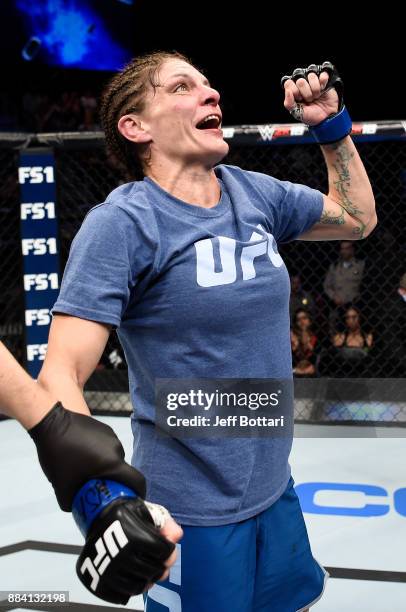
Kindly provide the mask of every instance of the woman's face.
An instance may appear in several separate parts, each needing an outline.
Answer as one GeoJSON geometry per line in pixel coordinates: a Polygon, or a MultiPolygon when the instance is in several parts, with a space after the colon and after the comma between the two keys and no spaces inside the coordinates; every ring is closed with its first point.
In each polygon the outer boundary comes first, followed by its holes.
{"type": "Polygon", "coordinates": [[[221,126],[222,116],[219,104],[220,94],[211,87],[205,76],[188,63],[178,59],[169,59],[164,62],[158,73],[158,87],[147,95],[144,111],[139,116],[143,128],[148,135],[153,160],[162,157],[183,163],[198,163],[210,168],[221,160],[228,152],[228,144],[224,141],[221,126]]]}
{"type": "Polygon", "coordinates": [[[298,312],[296,316],[296,324],[299,329],[303,330],[307,330],[310,326],[311,322],[310,318],[308,314],[304,312],[298,312]]]}
{"type": "Polygon", "coordinates": [[[354,310],[351,309],[346,312],[345,317],[345,322],[347,327],[351,330],[357,329],[359,326],[359,314],[354,310]]]}

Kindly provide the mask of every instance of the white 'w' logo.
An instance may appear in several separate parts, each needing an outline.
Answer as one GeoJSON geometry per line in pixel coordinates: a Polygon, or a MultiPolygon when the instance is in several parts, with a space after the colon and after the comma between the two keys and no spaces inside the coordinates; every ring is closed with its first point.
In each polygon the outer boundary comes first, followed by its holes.
{"type": "Polygon", "coordinates": [[[276,125],[271,125],[267,124],[265,125],[258,125],[258,130],[263,141],[273,140],[272,139],[275,129],[276,125]]]}

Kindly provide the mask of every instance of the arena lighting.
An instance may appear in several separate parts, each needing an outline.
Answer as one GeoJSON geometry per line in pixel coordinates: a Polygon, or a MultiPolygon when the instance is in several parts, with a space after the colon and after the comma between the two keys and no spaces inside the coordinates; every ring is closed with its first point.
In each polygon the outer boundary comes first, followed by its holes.
{"type": "Polygon", "coordinates": [[[24,60],[28,61],[32,61],[37,55],[41,47],[42,42],[38,37],[32,36],[27,42],[23,48],[21,53],[24,60]]]}
{"type": "Polygon", "coordinates": [[[25,61],[37,61],[54,66],[98,70],[117,70],[132,58],[131,20],[128,16],[133,4],[132,0],[119,0],[101,5],[95,0],[72,0],[68,4],[62,0],[38,0],[34,4],[28,0],[16,0],[15,8],[27,41],[19,53],[25,61]]]}

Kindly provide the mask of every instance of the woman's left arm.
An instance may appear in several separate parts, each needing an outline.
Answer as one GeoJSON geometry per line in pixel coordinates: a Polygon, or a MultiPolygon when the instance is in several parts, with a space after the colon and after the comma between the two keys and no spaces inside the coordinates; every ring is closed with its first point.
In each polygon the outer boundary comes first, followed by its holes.
{"type": "Polygon", "coordinates": [[[300,236],[300,240],[358,240],[367,237],[377,223],[373,191],[363,163],[350,136],[351,122],[342,100],[342,82],[334,66],[327,62],[321,66],[312,65],[305,69],[296,69],[293,74],[282,79],[285,92],[284,105],[294,118],[309,126],[320,145],[327,166],[328,178],[328,194],[324,196],[321,218],[307,231],[300,236]]]}
{"type": "Polygon", "coordinates": [[[320,145],[327,167],[329,188],[328,195],[324,195],[323,210],[320,220],[309,230],[300,236],[299,240],[358,240],[367,237],[376,225],[377,221],[373,191],[362,161],[350,135],[339,142],[327,145],[320,145]]]}

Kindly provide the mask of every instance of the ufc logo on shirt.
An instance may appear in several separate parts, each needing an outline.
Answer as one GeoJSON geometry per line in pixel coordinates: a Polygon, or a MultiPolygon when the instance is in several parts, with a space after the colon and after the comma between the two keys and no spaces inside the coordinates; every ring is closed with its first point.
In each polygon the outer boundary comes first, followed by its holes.
{"type": "Polygon", "coordinates": [[[84,574],[87,569],[92,579],[90,586],[91,591],[95,591],[98,585],[100,578],[114,557],[127,545],[128,539],[124,532],[120,521],[116,520],[107,528],[103,535],[95,542],[96,555],[92,562],[91,557],[86,557],[80,568],[81,574],[84,574]]]}
{"type": "MultiPolygon", "coordinates": [[[[215,271],[215,263],[212,239],[206,239],[198,241],[194,245],[196,250],[197,264],[197,282],[199,286],[208,287],[230,284],[236,281],[237,277],[237,270],[235,254],[237,244],[235,240],[224,236],[218,236],[219,246],[219,253],[222,271],[215,271]]],[[[240,259],[243,276],[243,280],[249,280],[256,277],[254,262],[256,258],[267,254],[272,265],[277,268],[283,266],[283,261],[277,250],[276,242],[272,234],[265,232],[261,225],[256,226],[263,233],[253,232],[249,241],[254,244],[243,247],[240,259]]]]}

